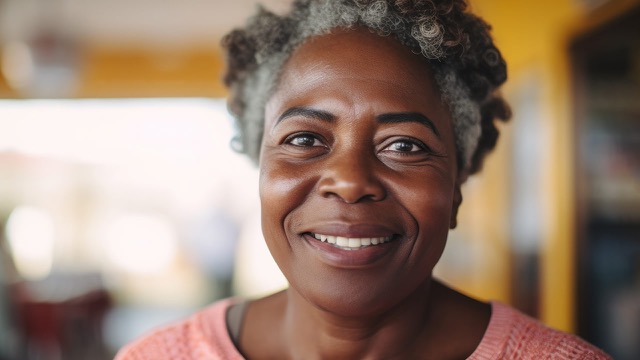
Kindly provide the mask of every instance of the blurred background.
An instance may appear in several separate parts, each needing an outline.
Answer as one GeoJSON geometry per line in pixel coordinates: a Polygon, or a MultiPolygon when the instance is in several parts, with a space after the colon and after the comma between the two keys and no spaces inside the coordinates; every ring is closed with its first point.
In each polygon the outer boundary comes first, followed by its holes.
{"type": "MultiPolygon", "coordinates": [[[[220,80],[224,65],[219,46],[220,37],[255,11],[255,1],[187,0],[179,1],[123,0],[0,0],[0,360],[111,359],[119,347],[153,328],[180,318],[226,295],[259,296],[287,286],[267,252],[260,233],[256,168],[230,149],[234,129],[224,102],[226,94],[220,80]]],[[[485,300],[494,299],[509,303],[556,328],[577,333],[620,359],[640,359],[640,25],[640,0],[471,0],[472,8],[494,26],[494,36],[510,67],[510,78],[503,91],[513,107],[514,119],[503,127],[498,149],[489,158],[483,171],[466,183],[458,228],[451,233],[448,248],[436,270],[437,276],[464,292],[485,300]]],[[[264,0],[265,5],[276,12],[287,8],[288,0],[264,0]]]]}

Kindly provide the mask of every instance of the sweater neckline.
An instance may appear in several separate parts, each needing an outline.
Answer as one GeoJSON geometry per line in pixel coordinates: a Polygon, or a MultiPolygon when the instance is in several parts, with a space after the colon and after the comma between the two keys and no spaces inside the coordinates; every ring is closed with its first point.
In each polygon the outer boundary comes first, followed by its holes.
{"type": "MultiPolygon", "coordinates": [[[[476,360],[493,359],[495,355],[507,340],[509,332],[504,330],[509,328],[513,320],[512,314],[509,308],[505,305],[497,301],[491,301],[491,316],[486,330],[480,342],[474,352],[469,356],[468,360],[476,360]]],[[[216,313],[211,315],[219,321],[211,321],[212,328],[204,330],[212,338],[218,338],[222,345],[235,355],[238,359],[245,359],[242,355],[232,339],[230,331],[227,325],[227,311],[234,305],[248,301],[240,298],[230,298],[221,301],[214,305],[210,310],[216,313]]]]}

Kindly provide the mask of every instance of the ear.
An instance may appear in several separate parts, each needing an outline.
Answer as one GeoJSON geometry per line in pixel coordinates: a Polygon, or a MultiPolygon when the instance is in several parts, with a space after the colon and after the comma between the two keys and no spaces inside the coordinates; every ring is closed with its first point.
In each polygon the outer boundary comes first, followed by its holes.
{"type": "Polygon", "coordinates": [[[468,175],[465,173],[460,173],[457,179],[454,187],[453,202],[451,211],[450,224],[450,229],[456,228],[457,224],[457,217],[459,208],[463,200],[461,189],[462,184],[467,180],[468,175]]]}
{"type": "Polygon", "coordinates": [[[462,202],[461,185],[457,182],[456,181],[453,197],[453,202],[451,212],[450,223],[449,228],[452,229],[456,228],[457,224],[457,218],[458,210],[462,202]]]}

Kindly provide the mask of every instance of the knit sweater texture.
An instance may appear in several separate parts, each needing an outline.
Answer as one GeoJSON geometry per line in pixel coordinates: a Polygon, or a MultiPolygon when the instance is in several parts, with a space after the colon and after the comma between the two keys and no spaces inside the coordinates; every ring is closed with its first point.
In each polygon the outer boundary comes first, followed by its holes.
{"type": "MultiPolygon", "coordinates": [[[[488,327],[478,347],[468,359],[473,360],[506,359],[552,359],[556,360],[569,359],[611,359],[607,354],[576,336],[548,328],[536,320],[525,315],[510,307],[499,302],[491,302],[492,313],[488,327]]],[[[238,360],[244,359],[235,347],[228,333],[225,318],[227,309],[234,303],[234,299],[226,299],[213,304],[184,321],[159,329],[124,347],[118,354],[115,360],[238,360]]]]}

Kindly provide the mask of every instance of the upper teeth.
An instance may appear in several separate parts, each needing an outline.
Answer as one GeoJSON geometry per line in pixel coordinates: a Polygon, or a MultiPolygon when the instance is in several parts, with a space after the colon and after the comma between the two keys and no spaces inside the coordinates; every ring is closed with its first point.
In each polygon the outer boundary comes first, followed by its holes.
{"type": "Polygon", "coordinates": [[[347,249],[354,249],[366,246],[382,244],[391,240],[392,236],[385,237],[363,238],[349,238],[345,237],[328,235],[318,234],[313,234],[316,239],[333,244],[339,247],[347,249]]]}

